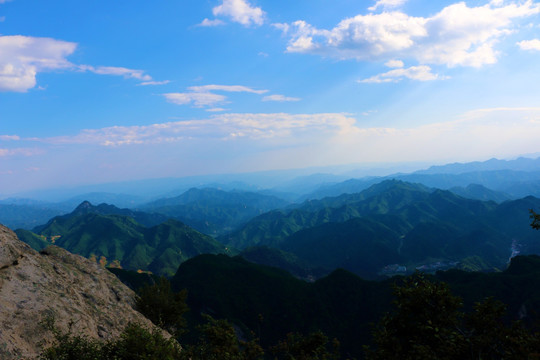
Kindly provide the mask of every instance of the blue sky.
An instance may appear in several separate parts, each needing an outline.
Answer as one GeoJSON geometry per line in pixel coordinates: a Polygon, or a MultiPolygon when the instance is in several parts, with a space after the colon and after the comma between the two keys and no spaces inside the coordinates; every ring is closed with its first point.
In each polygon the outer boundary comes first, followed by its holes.
{"type": "Polygon", "coordinates": [[[0,0],[0,193],[7,194],[30,189],[148,178],[242,172],[355,163],[371,164],[419,161],[438,163],[512,157],[540,151],[540,2],[531,0],[453,1],[409,0],[162,0],[155,2],[132,0],[80,0],[76,1],[0,0]]]}

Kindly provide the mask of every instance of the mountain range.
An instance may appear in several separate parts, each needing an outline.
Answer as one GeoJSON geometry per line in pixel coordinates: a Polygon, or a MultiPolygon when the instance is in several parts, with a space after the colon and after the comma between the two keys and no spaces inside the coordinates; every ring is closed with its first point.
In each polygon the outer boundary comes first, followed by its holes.
{"type": "Polygon", "coordinates": [[[169,219],[161,215],[142,213],[103,204],[95,206],[83,201],[72,213],[51,219],[46,225],[35,227],[34,232],[22,229],[15,230],[19,238],[39,250],[51,244],[57,245],[70,251],[110,266],[121,267],[134,270],[149,271],[158,274],[173,274],[182,262],[196,255],[205,253],[214,254],[227,252],[224,246],[208,236],[200,233],[177,220],[169,219]]]}
{"type": "Polygon", "coordinates": [[[528,225],[530,209],[540,209],[540,199],[530,197],[498,204],[492,201],[483,201],[463,198],[451,192],[395,180],[388,180],[372,186],[363,192],[319,200],[307,201],[294,209],[275,211],[256,217],[236,231],[218,238],[225,245],[242,249],[255,246],[274,247],[293,255],[302,262],[316,268],[324,268],[329,271],[341,267],[367,278],[374,278],[382,274],[392,274],[392,268],[413,270],[417,268],[434,270],[455,267],[472,270],[491,271],[504,268],[513,253],[538,253],[540,249],[534,232],[528,225]]]}
{"type": "Polygon", "coordinates": [[[254,217],[271,210],[287,206],[289,202],[270,195],[265,195],[253,192],[239,191],[225,191],[213,188],[192,188],[179,196],[161,199],[142,205],[139,209],[149,212],[162,214],[168,217],[177,219],[206,234],[216,236],[230,231],[254,217]]]}

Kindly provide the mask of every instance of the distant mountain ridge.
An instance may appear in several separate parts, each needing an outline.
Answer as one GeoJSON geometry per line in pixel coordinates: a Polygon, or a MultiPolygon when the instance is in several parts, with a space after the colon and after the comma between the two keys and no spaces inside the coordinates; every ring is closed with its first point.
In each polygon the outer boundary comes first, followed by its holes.
{"type": "Polygon", "coordinates": [[[74,253],[114,266],[120,266],[128,269],[150,271],[157,274],[173,274],[182,262],[194,256],[204,253],[226,253],[225,247],[208,236],[204,235],[176,220],[171,219],[150,227],[145,226],[134,219],[141,219],[150,224],[165,217],[123,209],[119,209],[111,205],[103,204],[94,206],[88,202],[83,202],[70,214],[53,218],[46,224],[37,228],[32,232],[20,229],[16,231],[20,238],[38,250],[52,243],[74,253]]]}
{"type": "Polygon", "coordinates": [[[453,187],[448,189],[455,194],[466,198],[487,201],[491,200],[500,203],[512,199],[512,196],[505,193],[491,190],[482,185],[478,184],[470,184],[465,187],[453,187]]]}
{"type": "Polygon", "coordinates": [[[465,163],[456,163],[432,166],[425,170],[414,171],[414,174],[459,174],[471,172],[507,170],[529,172],[534,172],[540,170],[540,158],[531,159],[531,158],[520,157],[513,160],[501,160],[494,158],[482,162],[478,161],[465,163]]]}
{"type": "Polygon", "coordinates": [[[428,187],[447,190],[452,188],[461,187],[466,187],[472,184],[476,184],[481,185],[492,191],[505,193],[512,199],[516,199],[530,195],[540,197],[540,169],[533,171],[502,170],[476,171],[456,174],[450,173],[425,173],[397,174],[389,176],[376,178],[372,178],[350,179],[344,182],[319,188],[317,191],[305,195],[301,197],[302,200],[313,199],[320,199],[326,197],[334,197],[346,193],[355,193],[363,191],[373,185],[383,181],[393,179],[413,183],[423,184],[428,187]]]}
{"type": "Polygon", "coordinates": [[[11,203],[7,202],[5,203],[0,203],[0,223],[12,229],[24,228],[25,229],[31,229],[39,225],[44,223],[54,216],[62,215],[63,211],[58,209],[52,208],[47,205],[32,203],[11,203]]]}
{"type": "Polygon", "coordinates": [[[139,207],[143,210],[161,214],[181,221],[204,233],[214,236],[227,232],[248,221],[253,217],[274,209],[285,207],[289,202],[270,195],[264,195],[259,193],[240,191],[225,191],[213,188],[193,188],[176,197],[160,199],[139,207]]]}
{"type": "Polygon", "coordinates": [[[423,185],[406,183],[398,180],[388,180],[373,186],[361,193],[344,195],[320,200],[308,201],[294,209],[270,212],[255,218],[235,232],[219,238],[221,242],[241,249],[252,246],[265,246],[276,247],[291,254],[312,267],[322,267],[331,270],[342,267],[368,278],[375,278],[387,266],[398,264],[411,268],[422,266],[432,269],[442,269],[456,266],[473,270],[490,270],[503,268],[511,255],[513,246],[526,253],[540,253],[536,235],[528,225],[530,208],[540,209],[540,199],[529,197],[520,200],[508,201],[499,205],[492,201],[483,201],[463,198],[448,191],[427,188],[423,185]]]}

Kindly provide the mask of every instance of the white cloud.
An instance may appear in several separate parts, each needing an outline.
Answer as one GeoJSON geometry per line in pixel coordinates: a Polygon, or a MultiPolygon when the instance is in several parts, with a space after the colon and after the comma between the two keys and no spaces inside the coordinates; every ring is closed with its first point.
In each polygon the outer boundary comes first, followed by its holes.
{"type": "Polygon", "coordinates": [[[188,88],[190,91],[199,92],[217,91],[234,92],[245,92],[258,94],[262,94],[268,92],[268,90],[258,90],[248,87],[240,85],[204,85],[202,86],[193,86],[188,88]]]}
{"type": "Polygon", "coordinates": [[[403,68],[404,66],[404,62],[400,60],[390,60],[385,63],[385,66],[392,68],[403,68]]]}
{"type": "Polygon", "coordinates": [[[163,94],[168,102],[179,105],[183,105],[192,104],[196,107],[213,106],[217,104],[224,103],[226,102],[226,97],[222,95],[206,92],[190,92],[188,93],[169,93],[163,94]]]}
{"type": "Polygon", "coordinates": [[[263,97],[262,101],[267,101],[286,102],[290,102],[299,101],[302,99],[294,97],[288,97],[283,95],[277,94],[273,94],[275,95],[270,95],[263,97]]]}
{"type": "Polygon", "coordinates": [[[389,8],[395,8],[400,6],[407,2],[407,0],[378,0],[374,5],[374,6],[368,8],[368,10],[372,11],[376,11],[379,7],[382,7],[386,9],[389,8]]]}
{"type": "Polygon", "coordinates": [[[0,141],[15,141],[20,140],[20,137],[17,135],[0,135],[0,141]]]}
{"type": "Polygon", "coordinates": [[[154,154],[154,158],[150,157],[144,163],[138,160],[139,168],[147,167],[158,158],[163,166],[168,167],[178,162],[181,157],[172,156],[166,162],[163,158],[176,149],[182,149],[181,154],[190,154],[210,148],[204,165],[221,166],[229,161],[243,163],[236,157],[249,152],[253,165],[262,164],[268,168],[310,166],[335,163],[417,161],[452,161],[475,160],[492,157],[506,157],[537,152],[540,133],[540,107],[525,108],[499,108],[474,110],[448,121],[417,126],[383,127],[365,127],[349,114],[225,114],[212,116],[206,119],[169,122],[144,126],[121,126],[83,131],[76,135],[41,139],[34,139],[44,146],[52,145],[50,149],[57,149],[59,145],[64,145],[62,149],[70,148],[75,157],[77,148],[108,147],[107,152],[94,151],[121,166],[127,153],[154,154]],[[141,145],[135,149],[127,145],[141,145]]]}
{"type": "Polygon", "coordinates": [[[430,17],[414,17],[398,11],[375,14],[360,15],[345,19],[330,30],[318,29],[304,21],[296,21],[287,27],[281,26],[289,34],[290,38],[287,48],[287,52],[307,53],[342,59],[352,59],[372,61],[386,60],[396,58],[411,58],[423,64],[442,64],[449,67],[458,66],[467,66],[478,67],[496,62],[498,54],[494,47],[501,38],[514,30],[514,21],[540,13],[540,5],[528,0],[523,2],[492,2],[483,6],[469,7],[463,2],[458,3],[445,7],[438,13],[430,17]]]}
{"type": "Polygon", "coordinates": [[[61,69],[72,68],[73,66],[66,58],[75,51],[77,44],[48,38],[40,38],[15,35],[17,36],[0,36],[0,91],[4,91],[25,92],[36,86],[36,77],[37,73],[61,69]]]}
{"type": "Polygon", "coordinates": [[[130,69],[122,67],[118,67],[104,66],[95,67],[87,65],[82,65],[78,67],[84,71],[89,71],[97,74],[104,75],[109,75],[122,76],[125,78],[130,78],[139,80],[144,82],[148,82],[152,81],[152,76],[145,74],[144,70],[140,70],[130,69]]]}
{"type": "Polygon", "coordinates": [[[443,80],[448,78],[437,74],[433,74],[430,67],[425,65],[419,66],[414,66],[407,68],[400,68],[389,71],[385,73],[374,76],[367,79],[360,80],[359,82],[364,83],[375,83],[398,82],[406,78],[411,80],[424,81],[443,80]]]}
{"type": "Polygon", "coordinates": [[[31,148],[15,148],[11,149],[5,148],[0,148],[0,157],[22,156],[27,157],[43,154],[45,152],[41,149],[31,148]]]}
{"type": "Polygon", "coordinates": [[[217,19],[215,19],[211,20],[207,18],[206,18],[197,26],[208,27],[213,27],[223,25],[226,23],[221,20],[217,19]]]}
{"type": "Polygon", "coordinates": [[[170,83],[170,80],[166,80],[162,81],[145,81],[137,85],[142,86],[149,86],[164,85],[170,83]]]}
{"type": "Polygon", "coordinates": [[[517,43],[518,46],[523,50],[533,50],[540,51],[540,40],[538,39],[533,39],[531,40],[525,40],[517,43]]]}
{"type": "Polygon", "coordinates": [[[283,34],[287,34],[290,28],[290,25],[286,23],[272,23],[271,26],[274,27],[279,30],[282,31],[283,34]]]}
{"type": "Polygon", "coordinates": [[[68,136],[33,140],[54,144],[91,144],[105,146],[115,146],[141,144],[154,144],[176,142],[191,139],[207,139],[228,140],[242,138],[256,140],[261,139],[288,138],[292,141],[296,140],[295,136],[302,134],[318,134],[323,133],[330,134],[347,133],[357,121],[346,114],[304,114],[294,115],[283,113],[275,114],[228,114],[216,115],[204,120],[191,120],[156,124],[145,126],[134,126],[128,127],[118,126],[92,130],[84,130],[76,136],[68,136]]]}
{"type": "Polygon", "coordinates": [[[252,7],[247,0],[222,0],[221,4],[212,9],[214,16],[222,16],[229,17],[233,21],[241,24],[245,26],[258,25],[263,25],[265,13],[260,7],[252,7]]]}
{"type": "Polygon", "coordinates": [[[185,105],[192,104],[196,107],[210,107],[215,108],[215,105],[227,103],[227,99],[225,95],[217,94],[211,91],[238,92],[244,92],[258,94],[266,93],[269,90],[259,90],[240,85],[218,85],[212,84],[210,85],[194,86],[188,87],[189,92],[177,93],[171,93],[163,94],[169,102],[179,105],[185,105]]]}
{"type": "Polygon", "coordinates": [[[120,67],[114,67],[102,66],[96,67],[89,65],[75,65],[66,59],[78,48],[76,43],[69,42],[48,38],[41,38],[16,35],[14,36],[0,36],[0,91],[26,92],[36,86],[36,75],[41,72],[45,72],[57,70],[71,70],[88,71],[103,75],[115,75],[142,81],[141,85],[155,85],[168,83],[154,81],[150,75],[146,74],[144,70],[137,70],[120,67]]]}

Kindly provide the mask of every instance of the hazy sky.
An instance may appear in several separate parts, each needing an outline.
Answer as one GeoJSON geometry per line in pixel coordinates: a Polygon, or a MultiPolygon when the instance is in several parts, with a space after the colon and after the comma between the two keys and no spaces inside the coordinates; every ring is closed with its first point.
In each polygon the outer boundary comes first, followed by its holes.
{"type": "Polygon", "coordinates": [[[0,0],[0,193],[52,186],[134,179],[356,163],[412,161],[447,162],[504,158],[540,151],[540,1],[506,0],[452,2],[427,0],[106,0],[0,0]]]}

